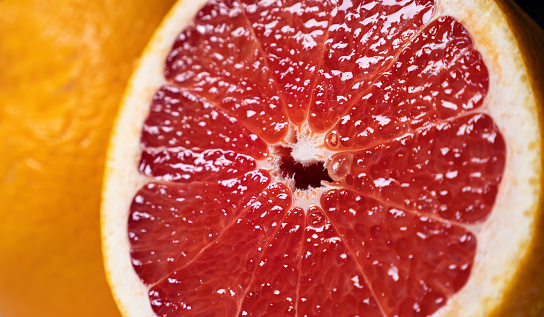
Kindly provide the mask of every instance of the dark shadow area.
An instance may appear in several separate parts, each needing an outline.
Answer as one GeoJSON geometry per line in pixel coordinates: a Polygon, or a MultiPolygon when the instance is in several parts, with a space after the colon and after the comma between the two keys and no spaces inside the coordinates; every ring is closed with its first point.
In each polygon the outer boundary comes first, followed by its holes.
{"type": "Polygon", "coordinates": [[[280,157],[281,158],[280,169],[282,177],[289,178],[294,178],[296,188],[303,190],[312,187],[316,188],[321,186],[321,181],[325,181],[332,182],[333,180],[329,177],[328,173],[323,164],[324,163],[318,162],[305,167],[300,163],[295,161],[291,155],[292,148],[278,146],[276,150],[280,157]]]}

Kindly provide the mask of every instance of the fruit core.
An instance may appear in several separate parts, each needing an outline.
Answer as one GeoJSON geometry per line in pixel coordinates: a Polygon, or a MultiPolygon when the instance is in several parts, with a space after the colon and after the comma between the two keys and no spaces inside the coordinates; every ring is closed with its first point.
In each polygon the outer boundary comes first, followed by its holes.
{"type": "Polygon", "coordinates": [[[328,171],[325,167],[323,162],[316,161],[311,163],[303,163],[295,159],[292,154],[294,148],[281,146],[276,146],[275,151],[279,158],[279,164],[280,176],[286,179],[293,179],[295,189],[303,190],[311,188],[316,188],[321,186],[323,181],[328,182],[332,182],[333,180],[329,175],[328,171]]]}

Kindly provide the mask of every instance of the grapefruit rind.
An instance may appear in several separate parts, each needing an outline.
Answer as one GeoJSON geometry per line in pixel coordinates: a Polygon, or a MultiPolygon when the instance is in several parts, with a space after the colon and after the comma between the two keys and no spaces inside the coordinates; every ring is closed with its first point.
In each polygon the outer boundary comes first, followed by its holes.
{"type": "Polygon", "coordinates": [[[164,81],[163,73],[164,61],[171,48],[172,42],[182,28],[190,22],[195,14],[206,1],[184,0],[176,3],[168,13],[145,49],[128,85],[112,135],[108,151],[103,190],[103,198],[101,210],[102,242],[106,274],[115,300],[120,310],[124,316],[154,316],[149,303],[147,288],[142,284],[132,268],[129,251],[129,242],[125,230],[118,230],[122,228],[126,228],[128,212],[132,198],[136,191],[147,181],[133,169],[138,163],[140,153],[139,140],[143,123],[149,110],[149,102],[156,91],[164,81]]]}
{"type": "Polygon", "coordinates": [[[478,248],[471,277],[465,286],[437,315],[481,316],[489,314],[499,302],[527,249],[534,229],[534,221],[540,195],[541,157],[539,124],[535,100],[520,50],[503,14],[494,2],[446,0],[439,2],[439,14],[452,16],[462,23],[471,33],[475,47],[481,53],[490,73],[490,84],[489,91],[481,111],[490,113],[501,132],[507,145],[507,163],[493,212],[487,221],[472,228],[478,238],[478,248]]]}
{"type": "Polygon", "coordinates": [[[481,316],[489,314],[500,300],[526,251],[533,233],[535,215],[537,211],[540,192],[541,162],[540,135],[536,103],[520,50],[503,14],[494,2],[448,0],[439,2],[440,14],[453,16],[467,28],[472,36],[475,48],[480,51],[490,73],[490,88],[482,110],[492,116],[504,137],[508,148],[507,163],[495,206],[488,220],[472,229],[478,236],[478,248],[471,277],[465,287],[450,300],[449,304],[439,311],[439,315],[481,316]]]}
{"type": "MultiPolygon", "coordinates": [[[[484,223],[464,226],[478,237],[478,249],[470,279],[458,293],[451,297],[447,304],[432,316],[480,316],[489,314],[498,304],[527,249],[534,230],[533,225],[541,189],[540,181],[541,169],[541,144],[536,103],[529,81],[529,77],[514,37],[499,7],[493,2],[482,0],[438,0],[438,16],[449,15],[461,22],[469,31],[473,39],[475,48],[480,52],[489,70],[490,82],[489,92],[480,111],[491,115],[505,139],[507,146],[507,165],[492,214],[484,223]]],[[[104,260],[109,282],[116,301],[125,316],[155,316],[149,303],[148,291],[134,271],[131,263],[129,242],[126,229],[130,204],[136,191],[149,180],[140,175],[137,168],[140,154],[140,136],[143,123],[148,113],[150,101],[155,92],[165,81],[163,76],[164,62],[178,33],[188,24],[205,1],[182,0],[178,2],[167,16],[146,49],[128,87],[114,131],[109,150],[103,192],[102,215],[102,232],[104,260]]],[[[313,194],[318,197],[322,190],[311,190],[294,194],[295,206],[305,207],[313,194]]],[[[311,137],[307,139],[307,148],[316,148],[322,137],[311,137]]],[[[260,167],[273,166],[273,162],[259,162],[260,167]]],[[[330,152],[324,151],[319,154],[326,157],[330,152]]],[[[307,130],[305,125],[296,129],[307,130]]]]}

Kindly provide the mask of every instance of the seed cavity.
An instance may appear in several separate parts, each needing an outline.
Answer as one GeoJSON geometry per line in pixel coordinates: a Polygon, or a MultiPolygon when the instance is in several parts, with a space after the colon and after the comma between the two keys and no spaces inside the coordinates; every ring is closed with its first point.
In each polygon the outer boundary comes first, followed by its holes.
{"type": "Polygon", "coordinates": [[[311,188],[317,188],[322,186],[322,181],[329,182],[333,181],[323,163],[323,162],[316,161],[310,164],[303,164],[292,157],[292,147],[276,146],[274,151],[279,158],[279,163],[280,176],[286,179],[292,179],[296,189],[305,190],[311,188]]]}

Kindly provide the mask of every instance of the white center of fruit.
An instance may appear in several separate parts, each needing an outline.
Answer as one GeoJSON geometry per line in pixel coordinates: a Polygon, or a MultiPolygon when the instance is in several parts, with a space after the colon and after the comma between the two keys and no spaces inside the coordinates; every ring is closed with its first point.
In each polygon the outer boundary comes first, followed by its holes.
{"type": "Polygon", "coordinates": [[[323,151],[318,148],[311,140],[307,139],[301,139],[296,142],[292,147],[291,155],[294,161],[298,162],[304,166],[308,166],[315,163],[324,161],[324,155],[323,151]]]}

